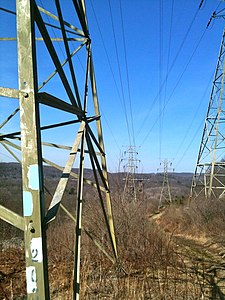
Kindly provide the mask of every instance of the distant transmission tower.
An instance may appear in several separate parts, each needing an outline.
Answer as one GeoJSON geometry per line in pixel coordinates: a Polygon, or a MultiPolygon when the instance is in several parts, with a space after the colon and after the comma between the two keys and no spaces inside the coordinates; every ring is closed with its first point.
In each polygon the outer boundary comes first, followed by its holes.
{"type": "MultiPolygon", "coordinates": [[[[225,69],[225,30],[224,30],[220,49],[210,98],[201,142],[195,170],[192,183],[191,192],[191,197],[195,198],[201,195],[207,198],[215,198],[222,197],[225,192],[225,156],[224,158],[225,150],[225,95],[224,91],[225,69]]],[[[213,17],[224,17],[221,11],[217,16],[214,12],[213,17]]]]}
{"type": "Polygon", "coordinates": [[[172,203],[171,192],[170,188],[168,175],[168,171],[171,170],[172,165],[173,164],[166,159],[159,164],[162,165],[163,163],[163,180],[162,187],[160,195],[159,204],[158,208],[162,207],[163,203],[172,203]]]}
{"type": "Polygon", "coordinates": [[[136,146],[128,146],[126,151],[124,152],[124,156],[125,157],[120,160],[125,162],[125,163],[123,167],[125,173],[125,177],[124,179],[125,181],[123,197],[123,201],[125,199],[129,201],[136,201],[137,199],[136,180],[135,174],[136,174],[138,167],[138,163],[141,161],[137,159],[137,157],[138,153],[136,149],[136,146]]]}

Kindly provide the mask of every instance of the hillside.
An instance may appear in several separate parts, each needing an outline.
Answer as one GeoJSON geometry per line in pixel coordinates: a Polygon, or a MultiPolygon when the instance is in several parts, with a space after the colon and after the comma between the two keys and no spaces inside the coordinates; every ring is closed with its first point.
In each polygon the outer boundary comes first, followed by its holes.
{"type": "MultiPolygon", "coordinates": [[[[16,163],[0,163],[0,180],[1,178],[0,187],[2,191],[0,201],[2,201],[4,194],[4,189],[6,190],[10,181],[14,188],[18,187],[18,192],[21,188],[21,168],[20,164],[16,163]]],[[[191,173],[169,173],[169,182],[172,192],[174,196],[179,196],[186,195],[190,190],[193,174],[191,173]]],[[[135,178],[137,179],[137,183],[142,183],[144,188],[144,192],[150,195],[154,191],[160,191],[162,187],[163,179],[163,173],[138,173],[135,178]]],[[[109,182],[112,192],[119,188],[123,189],[125,181],[126,173],[108,173],[109,178],[109,182]]],[[[61,171],[49,166],[44,166],[44,178],[50,186],[54,186],[60,177],[61,175],[61,171]]],[[[84,176],[93,180],[92,170],[88,169],[85,169],[84,176]]],[[[73,172],[77,173],[79,171],[77,169],[73,169],[73,172]]],[[[71,186],[71,182],[70,180],[69,186],[71,186]]]]}
{"type": "MultiPolygon", "coordinates": [[[[225,224],[225,203],[221,200],[214,202],[203,199],[186,207],[186,200],[189,194],[192,174],[186,173],[179,173],[169,174],[173,204],[166,206],[160,211],[156,211],[163,178],[161,174],[138,174],[139,182],[143,183],[143,191],[137,197],[137,202],[121,201],[121,194],[124,184],[124,174],[111,173],[109,176],[116,233],[119,256],[119,265],[113,266],[110,260],[100,251],[96,247],[86,234],[82,234],[81,271],[81,299],[119,299],[123,300],[140,299],[152,299],[156,300],[169,299],[184,300],[217,299],[224,299],[225,291],[223,280],[225,272],[225,235],[223,231],[225,224]],[[184,201],[173,201],[179,199],[184,201]]],[[[73,270],[74,240],[74,224],[61,210],[55,222],[50,225],[47,232],[50,287],[52,299],[71,299],[71,278],[73,270]]],[[[1,248],[0,265],[0,299],[26,299],[24,250],[22,233],[1,220],[0,225],[1,229],[0,244],[1,248]]],[[[22,214],[21,185],[21,170],[19,164],[11,163],[0,163],[0,203],[22,214]]],[[[88,187],[85,191],[85,198],[83,216],[83,226],[93,233],[96,238],[102,241],[109,252],[108,242],[103,229],[104,225],[96,195],[88,187]]],[[[76,180],[71,179],[62,202],[69,208],[71,213],[75,215],[76,180]]],[[[44,182],[53,193],[61,172],[49,167],[44,167],[44,182]]],[[[92,178],[91,170],[85,170],[85,177],[92,178]]],[[[46,192],[46,207],[51,199],[50,195],[46,192]]]]}

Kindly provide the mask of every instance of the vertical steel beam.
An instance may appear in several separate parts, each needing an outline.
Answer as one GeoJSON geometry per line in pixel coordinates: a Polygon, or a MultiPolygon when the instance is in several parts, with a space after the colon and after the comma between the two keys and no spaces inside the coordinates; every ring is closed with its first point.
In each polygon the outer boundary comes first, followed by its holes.
{"type": "Polygon", "coordinates": [[[74,252],[75,256],[74,260],[73,289],[73,294],[72,299],[75,300],[79,300],[80,294],[80,263],[81,241],[81,230],[82,222],[81,224],[82,216],[83,194],[84,169],[84,153],[85,133],[85,129],[83,130],[81,144],[80,157],[79,174],[77,192],[77,197],[76,218],[76,226],[75,230],[76,235],[75,240],[75,247],[74,252]]]}
{"type": "Polygon", "coordinates": [[[33,1],[27,0],[17,0],[17,27],[19,86],[21,139],[22,161],[23,197],[23,210],[25,226],[24,234],[25,242],[26,264],[27,299],[37,299],[42,300],[49,299],[49,291],[47,265],[47,256],[45,230],[43,227],[44,211],[44,203],[42,167],[39,110],[38,104],[36,99],[37,95],[37,78],[35,48],[34,23],[33,12],[33,1]]]}
{"type": "MultiPolygon", "coordinates": [[[[82,134],[81,144],[80,157],[79,174],[77,192],[77,201],[76,214],[75,243],[74,256],[75,254],[74,260],[74,264],[73,285],[73,300],[79,300],[80,296],[80,266],[81,260],[80,262],[81,256],[81,235],[82,217],[83,195],[84,172],[84,154],[85,138],[86,128],[84,128],[84,130],[82,134]]],[[[87,53],[87,61],[85,81],[84,97],[83,108],[85,112],[87,108],[88,92],[88,86],[90,55],[90,47],[89,42],[86,47],[87,53]]]]}

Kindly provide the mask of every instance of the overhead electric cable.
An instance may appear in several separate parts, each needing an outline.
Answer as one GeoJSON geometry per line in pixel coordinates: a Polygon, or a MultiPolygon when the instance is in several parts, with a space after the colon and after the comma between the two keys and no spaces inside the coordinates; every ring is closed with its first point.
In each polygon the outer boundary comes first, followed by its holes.
{"type": "Polygon", "coordinates": [[[191,140],[184,152],[181,158],[178,162],[175,167],[177,170],[177,168],[183,160],[190,147],[193,145],[193,142],[198,135],[198,133],[200,129],[203,126],[205,118],[204,120],[203,118],[199,126],[195,132],[192,139],[191,140]]]}
{"type": "Polygon", "coordinates": [[[102,115],[105,120],[106,124],[108,127],[110,132],[115,144],[120,152],[120,147],[113,133],[112,128],[111,128],[107,119],[104,114],[102,115]]]}
{"type": "Polygon", "coordinates": [[[159,159],[161,162],[162,143],[162,136],[163,118],[163,114],[160,113],[162,110],[162,94],[163,90],[162,89],[160,90],[162,79],[163,61],[163,0],[160,0],[159,5],[159,47],[159,88],[160,92],[159,93],[159,116],[160,114],[159,123],[159,159]]]}
{"type": "Polygon", "coordinates": [[[178,50],[173,60],[168,72],[167,73],[160,87],[158,92],[153,101],[151,106],[150,107],[147,111],[146,116],[143,121],[137,133],[137,135],[139,135],[145,124],[158,98],[165,84],[168,77],[173,69],[176,62],[186,41],[189,34],[191,30],[195,20],[198,14],[199,10],[199,8],[198,8],[195,13],[187,30],[182,41],[178,50]]]}
{"type": "MultiPolygon", "coordinates": [[[[104,41],[103,36],[98,20],[95,10],[93,5],[92,0],[90,1],[93,12],[93,13],[97,26],[100,36],[104,51],[106,55],[106,56],[110,71],[112,75],[113,80],[118,96],[119,99],[121,103],[123,112],[125,113],[122,101],[120,92],[116,81],[112,66],[107,49],[104,41]]],[[[113,133],[112,129],[105,115],[106,114],[102,114],[102,115],[105,120],[110,132],[113,139],[119,151],[120,151],[120,148],[118,143],[116,139],[114,134],[113,133]]],[[[119,161],[119,158],[118,159],[119,161]]]]}
{"type": "Polygon", "coordinates": [[[179,84],[185,73],[196,52],[205,34],[207,29],[205,27],[205,29],[191,55],[187,63],[178,80],[166,102],[161,112],[158,116],[155,121],[151,128],[150,129],[145,136],[145,137],[142,142],[141,145],[143,145],[147,139],[152,130],[159,120],[160,116],[163,112],[170,101],[171,100],[174,93],[179,84]]]}
{"type": "MultiPolygon", "coordinates": [[[[119,90],[113,70],[109,55],[104,41],[103,36],[98,20],[93,4],[91,0],[90,1],[94,16],[100,36],[106,56],[109,67],[111,72],[118,96],[119,99],[121,103],[123,113],[124,113],[128,134],[129,141],[131,140],[130,135],[130,131],[128,126],[129,126],[127,114],[126,110],[126,106],[124,106],[124,100],[123,101],[121,95],[121,94],[119,90]]],[[[112,20],[113,25],[114,35],[114,41],[115,39],[115,35],[114,24],[112,20]]],[[[112,13],[110,13],[111,17],[111,21],[112,19],[112,13]]],[[[117,50],[117,46],[116,49],[117,53],[118,52],[117,50]]],[[[123,99],[124,99],[124,95],[123,94],[123,99]]],[[[110,6],[110,1],[109,4],[110,6]]]]}
{"type": "Polygon", "coordinates": [[[128,133],[129,142],[131,145],[131,137],[129,125],[127,111],[126,107],[124,91],[123,86],[122,79],[121,68],[119,59],[118,48],[116,40],[115,29],[113,18],[111,5],[110,0],[108,0],[110,13],[110,17],[112,26],[114,42],[116,53],[117,63],[119,74],[120,85],[122,94],[123,106],[124,106],[125,116],[128,133]]]}
{"type": "Polygon", "coordinates": [[[175,161],[180,151],[183,147],[183,145],[189,133],[191,128],[193,127],[194,121],[196,118],[198,114],[202,104],[203,100],[204,100],[212,81],[213,80],[214,72],[213,73],[210,77],[210,80],[208,82],[204,92],[198,105],[197,109],[196,109],[192,119],[188,128],[182,140],[182,141],[178,147],[178,149],[174,157],[174,159],[175,161]]]}
{"type": "Polygon", "coordinates": [[[113,79],[116,89],[117,93],[122,105],[122,109],[123,107],[123,106],[120,93],[119,90],[115,77],[113,70],[112,65],[110,61],[109,55],[104,41],[101,29],[98,21],[97,16],[95,12],[94,6],[93,5],[92,0],[90,0],[90,1],[92,8],[94,16],[100,35],[103,46],[103,48],[105,52],[109,66],[113,79]]]}
{"type": "Polygon", "coordinates": [[[204,0],[201,0],[200,4],[199,5],[199,9],[202,7],[204,0]]]}
{"type": "MultiPolygon", "coordinates": [[[[166,74],[168,74],[169,70],[170,59],[171,53],[171,48],[172,34],[173,20],[174,4],[174,0],[172,0],[171,9],[170,21],[169,38],[168,50],[167,57],[167,61],[166,74]]],[[[164,102],[164,106],[165,104],[165,100],[167,96],[167,90],[168,76],[166,79],[165,85],[164,102]]]]}
{"type": "Polygon", "coordinates": [[[129,105],[130,109],[131,127],[133,143],[134,147],[136,143],[135,142],[134,129],[133,112],[131,98],[130,82],[128,68],[127,52],[125,38],[124,24],[123,19],[123,13],[122,9],[121,0],[120,1],[120,13],[121,17],[122,33],[123,42],[124,50],[125,61],[126,73],[127,81],[128,93],[129,105]]]}
{"type": "MultiPolygon", "coordinates": [[[[203,101],[214,76],[214,71],[212,75],[211,75],[205,90],[198,106],[192,119],[190,126],[189,126],[183,139],[174,158],[174,161],[178,155],[178,154],[183,147],[183,145],[192,126],[201,106],[202,102],[203,101]]],[[[177,168],[183,160],[185,156],[192,144],[198,132],[204,121],[203,119],[193,136],[190,143],[189,144],[185,150],[183,154],[177,164],[175,168],[177,168]]],[[[199,6],[200,9],[202,5],[204,1],[204,0],[202,0],[199,6]]],[[[217,6],[215,10],[216,11],[219,7],[221,3],[221,1],[217,6]]],[[[208,28],[208,24],[207,27],[205,28],[208,28]]]]}

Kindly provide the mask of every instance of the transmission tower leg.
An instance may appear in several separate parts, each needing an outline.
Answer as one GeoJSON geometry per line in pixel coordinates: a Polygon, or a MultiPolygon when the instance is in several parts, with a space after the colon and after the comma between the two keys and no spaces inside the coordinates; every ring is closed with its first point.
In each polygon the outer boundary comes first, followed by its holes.
{"type": "Polygon", "coordinates": [[[40,125],[39,120],[39,109],[36,98],[37,92],[37,85],[34,32],[34,25],[32,11],[32,1],[28,0],[17,0],[17,18],[18,36],[17,40],[18,46],[19,91],[21,139],[22,161],[23,195],[24,233],[25,242],[26,264],[27,299],[49,299],[49,290],[47,266],[47,255],[46,238],[44,224],[44,203],[42,167],[41,150],[40,125]]]}
{"type": "Polygon", "coordinates": [[[81,235],[81,223],[82,213],[83,189],[84,167],[84,148],[85,134],[85,130],[84,130],[81,143],[80,160],[79,176],[78,180],[77,197],[76,219],[76,227],[75,248],[75,253],[74,266],[73,287],[73,299],[75,300],[79,300],[80,292],[80,267],[81,235]]]}

